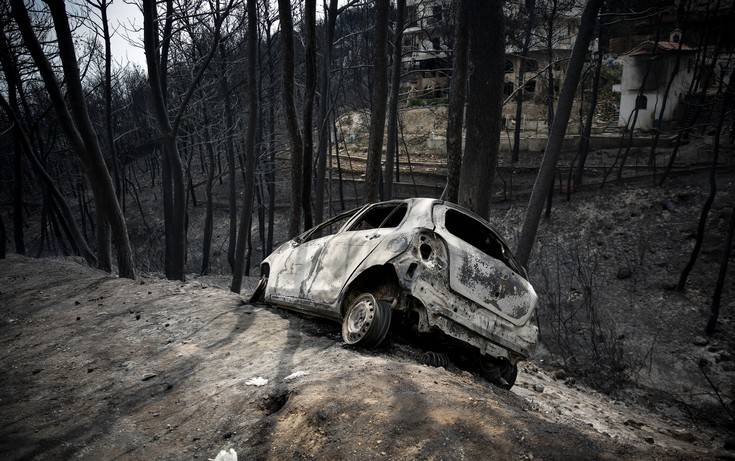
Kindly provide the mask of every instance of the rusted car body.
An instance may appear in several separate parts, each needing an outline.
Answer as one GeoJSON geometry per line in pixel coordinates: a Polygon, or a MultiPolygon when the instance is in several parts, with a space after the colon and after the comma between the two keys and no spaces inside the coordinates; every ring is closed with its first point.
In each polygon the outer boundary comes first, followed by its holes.
{"type": "MultiPolygon", "coordinates": [[[[264,260],[261,266],[262,280],[255,296],[268,303],[343,322],[343,335],[348,341],[350,328],[359,329],[375,315],[374,308],[387,312],[388,320],[397,313],[410,314],[419,332],[439,331],[477,349],[482,355],[505,364],[505,382],[515,381],[516,363],[529,356],[536,344],[538,332],[533,320],[537,296],[524,270],[515,260],[503,239],[481,218],[466,209],[440,200],[419,198],[370,204],[335,217],[283,244],[264,260]],[[362,308],[350,307],[362,301],[362,308]],[[374,296],[360,298],[365,292],[374,296]]],[[[376,334],[372,342],[382,341],[386,331],[376,334]]]]}

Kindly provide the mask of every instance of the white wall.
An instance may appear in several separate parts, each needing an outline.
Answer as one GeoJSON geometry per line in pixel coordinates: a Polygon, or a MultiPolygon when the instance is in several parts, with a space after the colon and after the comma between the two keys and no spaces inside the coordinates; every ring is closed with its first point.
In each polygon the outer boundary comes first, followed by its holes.
{"type": "MultiPolygon", "coordinates": [[[[653,129],[655,119],[659,116],[667,84],[675,67],[676,55],[669,55],[656,63],[652,69],[646,81],[646,89],[643,94],[647,99],[647,107],[638,111],[638,117],[634,128],[645,130],[653,129]]],[[[639,90],[649,61],[644,57],[634,57],[628,56],[623,59],[623,72],[620,85],[621,97],[618,126],[625,127],[632,116],[639,90]]],[[[662,118],[664,122],[672,120],[681,101],[686,94],[692,77],[693,65],[689,61],[694,59],[694,53],[688,53],[681,56],[679,69],[670,88],[664,113],[662,118]]]]}

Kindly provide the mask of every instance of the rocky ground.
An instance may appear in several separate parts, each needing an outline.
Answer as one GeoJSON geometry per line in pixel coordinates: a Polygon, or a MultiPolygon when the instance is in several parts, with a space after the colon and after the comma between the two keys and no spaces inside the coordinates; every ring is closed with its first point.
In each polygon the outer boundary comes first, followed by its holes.
{"type": "Polygon", "coordinates": [[[226,280],[211,277],[180,283],[148,278],[133,281],[112,277],[68,259],[30,259],[12,255],[0,263],[0,368],[0,459],[209,459],[225,448],[233,448],[241,459],[357,459],[372,458],[489,459],[705,459],[734,457],[726,431],[610,398],[593,390],[540,361],[525,364],[512,391],[499,390],[473,374],[455,367],[433,368],[416,362],[416,347],[396,342],[377,352],[354,350],[342,345],[337,326],[266,307],[245,304],[242,298],[225,290],[226,280]]]}

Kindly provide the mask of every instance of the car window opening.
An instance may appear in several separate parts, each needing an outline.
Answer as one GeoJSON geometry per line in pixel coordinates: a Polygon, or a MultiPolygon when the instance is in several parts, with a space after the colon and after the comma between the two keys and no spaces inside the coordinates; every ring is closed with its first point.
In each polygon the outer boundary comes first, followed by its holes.
{"type": "Polygon", "coordinates": [[[453,209],[448,209],[445,215],[445,227],[450,233],[476,248],[491,257],[501,261],[512,269],[516,270],[508,255],[503,243],[496,237],[494,233],[483,224],[470,216],[453,209]]]}
{"type": "Polygon", "coordinates": [[[334,234],[340,230],[341,228],[359,209],[354,209],[336,216],[328,220],[306,232],[298,240],[301,244],[315,239],[334,234]]]}
{"type": "Polygon", "coordinates": [[[398,204],[397,203],[376,205],[367,210],[358,221],[353,224],[350,229],[351,231],[375,229],[378,228],[391,228],[396,227],[401,223],[407,212],[407,204],[403,203],[398,204]]]}

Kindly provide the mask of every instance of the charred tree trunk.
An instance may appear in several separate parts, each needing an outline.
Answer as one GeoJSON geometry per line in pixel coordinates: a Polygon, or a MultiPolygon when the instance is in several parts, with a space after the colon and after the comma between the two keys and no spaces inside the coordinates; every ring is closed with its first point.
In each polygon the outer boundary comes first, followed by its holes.
{"type": "MultiPolygon", "coordinates": [[[[584,169],[589,150],[593,122],[597,105],[602,64],[602,59],[607,50],[607,36],[603,24],[598,24],[599,29],[598,52],[596,60],[591,91],[591,98],[580,137],[580,142],[577,156],[578,160],[572,182],[575,189],[579,188],[583,182],[584,169]]],[[[566,186],[570,188],[571,184],[566,186]]]]}
{"type": "Polygon", "coordinates": [[[232,137],[235,126],[232,113],[232,105],[227,77],[226,58],[227,56],[224,44],[220,44],[220,89],[224,103],[225,123],[225,139],[226,159],[228,170],[228,210],[229,222],[227,259],[232,271],[235,263],[235,253],[237,229],[237,200],[236,177],[236,166],[234,149],[232,137]]]}
{"type": "Polygon", "coordinates": [[[701,250],[706,226],[706,222],[717,192],[716,172],[719,155],[721,134],[728,110],[733,102],[735,94],[735,69],[730,75],[729,83],[721,107],[717,124],[715,131],[713,145],[713,155],[709,178],[710,191],[701,211],[698,223],[695,245],[688,261],[681,274],[676,287],[677,291],[684,291],[686,284],[688,278],[701,250]]]}
{"type": "MultiPolygon", "coordinates": [[[[638,99],[643,98],[651,72],[654,68],[657,57],[661,31],[661,24],[663,15],[660,12],[652,51],[643,76],[641,82],[637,95],[635,107],[632,113],[632,120],[629,120],[630,126],[629,136],[627,146],[623,152],[620,165],[617,174],[617,179],[619,182],[622,178],[623,171],[632,148],[635,130],[640,111],[638,103],[638,99]]],[[[603,184],[607,175],[606,173],[603,184]]]]}
{"type": "Polygon", "coordinates": [[[71,210],[56,184],[48,173],[43,165],[34,153],[28,136],[22,125],[20,117],[17,111],[13,109],[7,101],[0,95],[0,105],[17,128],[18,140],[21,150],[27,157],[35,173],[41,181],[46,191],[44,196],[48,195],[55,203],[65,224],[65,227],[69,229],[70,239],[74,246],[90,265],[96,265],[96,259],[74,218],[71,210]]]}
{"type": "Polygon", "coordinates": [[[256,160],[255,143],[255,138],[257,126],[258,105],[257,92],[257,77],[256,66],[257,62],[258,30],[257,5],[255,1],[248,1],[247,6],[248,27],[247,34],[248,70],[247,92],[248,96],[248,120],[246,136],[245,168],[246,172],[243,199],[236,250],[236,261],[231,288],[233,292],[240,293],[241,289],[243,271],[245,270],[246,247],[250,241],[256,160]]]}
{"type": "Polygon", "coordinates": [[[276,90],[275,73],[274,56],[270,31],[271,22],[269,8],[269,2],[264,2],[264,11],[266,19],[266,49],[268,65],[269,84],[268,87],[269,100],[268,109],[268,142],[267,146],[268,152],[268,167],[267,171],[268,189],[268,231],[266,241],[267,248],[264,254],[270,254],[273,248],[276,192],[275,183],[275,171],[276,167],[275,148],[275,96],[276,90]]]}
{"type": "Polygon", "coordinates": [[[388,19],[390,4],[389,0],[375,0],[375,50],[374,57],[372,98],[365,183],[365,200],[369,203],[379,201],[379,183],[381,175],[381,163],[387,99],[387,69],[386,48],[388,24],[388,19]]]}
{"type": "Polygon", "coordinates": [[[520,140],[522,119],[523,102],[525,79],[525,67],[532,36],[535,20],[536,7],[535,0],[526,0],[525,7],[528,15],[521,52],[520,68],[518,70],[517,84],[518,86],[516,98],[516,108],[515,119],[513,148],[511,161],[514,163],[519,161],[520,140]]]}
{"type": "Polygon", "coordinates": [[[711,336],[714,333],[719,315],[721,299],[721,297],[727,272],[728,264],[732,250],[733,242],[733,234],[735,234],[735,206],[731,211],[728,229],[720,258],[720,264],[717,281],[711,304],[711,313],[705,330],[706,334],[711,336]]]}
{"type": "Polygon", "coordinates": [[[165,34],[167,28],[170,32],[172,11],[171,2],[167,1],[166,21],[164,28],[164,40],[161,44],[161,60],[158,59],[159,46],[157,28],[157,8],[155,0],[143,0],[144,29],[144,43],[148,73],[148,77],[152,97],[153,115],[158,125],[163,152],[162,173],[164,197],[164,223],[166,239],[165,264],[166,277],[171,280],[184,280],[187,248],[186,236],[187,232],[186,191],[184,166],[177,145],[177,135],[184,112],[205,71],[217,50],[220,39],[221,25],[229,13],[229,8],[221,12],[218,7],[211,12],[214,17],[213,37],[211,46],[198,68],[189,87],[184,93],[176,115],[172,123],[169,118],[166,97],[166,58],[170,36],[165,34]]]}
{"type": "MultiPolygon", "coordinates": [[[[24,173],[23,168],[21,148],[17,140],[14,142],[13,177],[13,234],[16,253],[22,255],[26,254],[23,228],[24,224],[23,205],[23,177],[24,173]]],[[[17,129],[14,130],[17,137],[17,129]]]]}
{"type": "MultiPolygon", "coordinates": [[[[547,109],[548,129],[550,133],[553,123],[555,115],[554,104],[555,93],[554,64],[553,44],[555,20],[556,18],[558,6],[558,0],[552,0],[552,9],[548,18],[546,39],[548,64],[547,71],[547,109]]],[[[549,189],[549,195],[553,194],[553,189],[549,189]]]]}
{"type": "Polygon", "coordinates": [[[316,0],[305,0],[304,19],[306,36],[305,53],[305,89],[303,107],[303,154],[302,159],[303,163],[302,186],[302,204],[305,230],[313,227],[313,221],[311,201],[313,142],[313,106],[316,89],[316,0]]]}
{"type": "Polygon", "coordinates": [[[677,53],[674,68],[671,73],[664,92],[658,118],[655,122],[656,127],[649,155],[648,165],[654,168],[654,173],[655,175],[656,157],[656,151],[663,126],[663,119],[668,100],[669,94],[673,83],[679,71],[680,67],[681,53],[677,53]]]}
{"type": "Polygon", "coordinates": [[[149,82],[152,92],[153,111],[162,139],[162,180],[164,203],[165,252],[165,273],[168,280],[185,280],[184,272],[186,248],[186,196],[183,164],[178,149],[175,132],[169,118],[164,89],[165,83],[164,73],[161,69],[166,65],[162,58],[166,54],[162,48],[160,63],[158,59],[157,15],[156,2],[152,0],[145,0],[143,4],[144,22],[144,39],[149,82]]]}
{"type": "Polygon", "coordinates": [[[468,0],[459,0],[456,10],[454,48],[454,54],[451,83],[448,105],[448,113],[446,142],[447,146],[447,181],[445,199],[454,203],[458,202],[461,167],[462,163],[462,135],[466,97],[468,44],[469,40],[467,24],[468,20],[468,0]]]}
{"type": "Polygon", "coordinates": [[[213,227],[213,186],[215,175],[215,155],[214,148],[211,141],[211,136],[209,124],[210,122],[205,103],[202,107],[204,127],[206,139],[205,142],[207,151],[208,165],[208,170],[206,186],[206,203],[205,220],[202,247],[202,261],[200,274],[205,275],[209,273],[210,263],[210,255],[213,227]]]}
{"type": "MultiPolygon", "coordinates": [[[[26,254],[23,228],[24,224],[23,207],[23,178],[22,147],[19,139],[21,135],[19,124],[17,120],[13,125],[14,140],[13,175],[13,237],[16,254],[26,254]]],[[[12,111],[18,112],[17,87],[17,80],[19,76],[15,60],[4,30],[0,26],[0,60],[6,80],[9,104],[8,115],[10,120],[14,119],[9,111],[12,106],[12,111]]]]}
{"type": "Polygon", "coordinates": [[[394,36],[393,41],[393,53],[391,71],[391,90],[390,101],[388,111],[386,160],[383,177],[384,195],[384,200],[391,200],[393,193],[392,189],[393,183],[393,172],[394,160],[398,152],[398,108],[401,71],[402,41],[404,22],[405,0],[397,0],[397,11],[394,36]]]}
{"type": "Polygon", "coordinates": [[[568,122],[571,112],[576,89],[579,82],[588,48],[593,35],[598,13],[603,2],[602,0],[588,0],[584,8],[577,37],[574,44],[566,75],[558,102],[556,113],[549,136],[540,168],[532,191],[517,248],[516,254],[522,266],[527,266],[536,235],[545,200],[553,185],[556,163],[559,157],[568,122]]]}
{"type": "Polygon", "coordinates": [[[459,203],[483,217],[487,217],[498,155],[501,129],[501,113],[503,98],[504,66],[505,51],[502,0],[467,0],[468,13],[469,53],[469,72],[468,101],[466,119],[467,130],[464,156],[461,167],[459,197],[459,203]]]}
{"type": "Polygon", "coordinates": [[[302,196],[303,189],[302,182],[311,178],[303,178],[302,139],[297,118],[294,97],[294,32],[290,0],[278,0],[278,6],[281,32],[282,93],[285,115],[291,153],[291,213],[288,236],[292,237],[298,234],[301,224],[302,196]]]}
{"type": "Polygon", "coordinates": [[[103,31],[103,38],[105,46],[104,98],[105,102],[105,140],[113,162],[113,169],[115,185],[115,189],[119,200],[124,193],[120,176],[121,171],[121,167],[114,143],[112,111],[112,76],[111,69],[112,63],[111,40],[107,13],[107,9],[109,5],[108,0],[100,0],[98,5],[100,12],[103,31]]]}
{"type": "Polygon", "coordinates": [[[7,239],[5,226],[4,221],[1,214],[0,217],[0,259],[5,259],[7,251],[6,244],[7,239]]]}
{"type": "Polygon", "coordinates": [[[105,213],[106,220],[110,225],[117,252],[119,276],[134,279],[135,274],[130,244],[125,220],[116,197],[111,177],[104,160],[97,137],[88,114],[72,37],[67,18],[64,2],[59,0],[47,2],[52,15],[68,92],[69,107],[67,106],[53,71],[33,31],[23,0],[11,0],[13,12],[26,44],[41,74],[62,126],[79,156],[86,175],[93,189],[97,210],[105,213]]]}
{"type": "Polygon", "coordinates": [[[324,31],[324,40],[322,48],[322,65],[320,69],[320,88],[318,128],[319,132],[317,167],[314,186],[315,190],[315,222],[322,223],[324,214],[324,195],[327,159],[327,150],[330,143],[329,135],[330,77],[334,34],[338,9],[338,0],[329,0],[329,6],[326,15],[324,31]]]}

